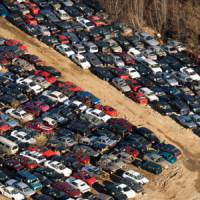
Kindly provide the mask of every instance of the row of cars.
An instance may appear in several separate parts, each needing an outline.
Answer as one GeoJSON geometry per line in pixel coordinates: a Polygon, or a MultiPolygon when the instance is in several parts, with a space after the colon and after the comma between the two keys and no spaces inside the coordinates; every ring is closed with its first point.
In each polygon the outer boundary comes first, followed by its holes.
{"type": "Polygon", "coordinates": [[[1,134],[0,139],[0,193],[9,198],[19,200],[31,197],[33,199],[41,200],[48,199],[57,199],[61,200],[68,199],[118,199],[122,200],[135,197],[139,193],[143,192],[143,185],[150,181],[137,171],[137,167],[154,174],[160,174],[176,162],[181,153],[175,146],[163,142],[150,130],[144,127],[137,127],[126,120],[121,118],[117,118],[118,113],[117,110],[107,105],[102,105],[100,99],[95,96],[91,93],[68,81],[63,82],[59,80],[61,73],[51,66],[47,66],[35,55],[28,54],[26,46],[22,45],[19,41],[0,38],[0,49],[4,49],[0,52],[0,57],[4,54],[3,70],[0,74],[0,130],[1,134]],[[46,139],[43,143],[39,143],[41,137],[46,139]]]}
{"type": "Polygon", "coordinates": [[[93,1],[89,2],[84,0],[72,1],[68,1],[60,0],[56,2],[52,0],[42,1],[33,0],[31,1],[23,0],[10,3],[6,1],[2,4],[8,12],[7,19],[26,32],[52,47],[65,56],[70,58],[84,69],[90,69],[93,74],[110,83],[135,102],[146,105],[148,104],[162,114],[170,116],[186,128],[192,128],[199,135],[200,106],[199,103],[200,79],[198,65],[198,54],[191,54],[191,60],[186,51],[185,46],[179,42],[169,39],[167,44],[162,45],[153,37],[147,33],[135,32],[123,24],[112,22],[109,17],[102,9],[97,2],[93,1]]]}

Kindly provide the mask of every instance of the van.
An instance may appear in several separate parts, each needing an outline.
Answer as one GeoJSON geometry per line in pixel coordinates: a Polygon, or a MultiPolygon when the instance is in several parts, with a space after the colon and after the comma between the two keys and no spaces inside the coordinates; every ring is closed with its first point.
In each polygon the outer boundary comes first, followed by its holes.
{"type": "Polygon", "coordinates": [[[30,186],[33,190],[38,190],[42,188],[42,185],[37,177],[29,172],[25,170],[22,170],[18,172],[18,176],[17,177],[20,181],[24,182],[30,186]]]}
{"type": "Polygon", "coordinates": [[[19,149],[18,145],[14,142],[2,136],[0,136],[0,147],[1,151],[9,155],[11,154],[15,154],[17,153],[19,149]]]}

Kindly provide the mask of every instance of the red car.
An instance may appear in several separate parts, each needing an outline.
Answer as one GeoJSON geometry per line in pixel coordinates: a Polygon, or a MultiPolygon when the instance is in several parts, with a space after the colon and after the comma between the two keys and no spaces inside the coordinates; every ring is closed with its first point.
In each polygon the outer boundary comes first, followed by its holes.
{"type": "Polygon", "coordinates": [[[72,198],[76,198],[81,197],[81,193],[80,190],[76,189],[69,184],[70,183],[64,182],[55,182],[57,183],[53,183],[52,186],[54,188],[65,193],[66,195],[72,197],[72,198]]]}
{"type": "Polygon", "coordinates": [[[18,40],[8,39],[10,40],[6,40],[5,42],[5,45],[10,46],[14,46],[20,43],[18,40]]]}
{"type": "Polygon", "coordinates": [[[200,65],[200,51],[196,51],[196,52],[189,53],[189,57],[193,60],[195,64],[200,65]]]}
{"type": "Polygon", "coordinates": [[[107,23],[98,16],[89,16],[88,18],[95,26],[99,27],[100,26],[104,26],[109,25],[107,23]]]}
{"type": "Polygon", "coordinates": [[[43,76],[41,77],[45,78],[46,81],[52,84],[56,82],[56,80],[57,80],[55,76],[52,76],[49,72],[40,70],[38,70],[34,72],[34,75],[37,76],[43,76]]]}
{"type": "Polygon", "coordinates": [[[54,157],[52,156],[56,156],[59,154],[54,151],[50,149],[49,149],[46,147],[39,148],[38,146],[30,146],[26,149],[30,151],[35,151],[41,153],[44,157],[49,158],[54,157]]]}
{"type": "Polygon", "coordinates": [[[6,123],[2,121],[0,121],[0,133],[5,132],[11,129],[11,127],[6,123]]]}
{"type": "Polygon", "coordinates": [[[97,109],[102,111],[106,114],[111,116],[114,117],[118,115],[117,111],[113,108],[107,105],[104,106],[99,104],[96,104],[95,107],[95,109],[97,109]]]}
{"type": "Polygon", "coordinates": [[[38,101],[34,102],[27,102],[23,107],[26,111],[31,113],[32,114],[37,117],[43,112],[45,112],[49,110],[50,109],[49,105],[46,104],[42,102],[38,101]]]}
{"type": "Polygon", "coordinates": [[[26,157],[21,156],[20,159],[21,166],[22,164],[24,168],[29,169],[34,169],[38,167],[39,165],[34,161],[26,157]]]}
{"type": "Polygon", "coordinates": [[[136,158],[139,157],[139,153],[140,154],[138,150],[136,149],[131,148],[133,147],[128,146],[122,149],[122,151],[124,151],[136,158]]]}
{"type": "Polygon", "coordinates": [[[11,158],[5,158],[3,161],[3,166],[6,168],[16,172],[23,170],[24,168],[21,164],[19,160],[14,157],[9,157],[11,158]]]}
{"type": "Polygon", "coordinates": [[[79,152],[78,153],[74,153],[75,156],[77,160],[81,163],[85,165],[90,164],[90,157],[79,152]]]}
{"type": "Polygon", "coordinates": [[[73,92],[76,92],[83,91],[82,88],[81,88],[75,84],[69,81],[64,82],[60,81],[57,81],[56,84],[56,86],[60,87],[63,88],[61,87],[66,87],[68,89],[73,92]]]}
{"type": "Polygon", "coordinates": [[[29,8],[30,12],[35,15],[38,15],[40,11],[40,9],[36,4],[28,2],[25,2],[25,3],[29,8]]]}
{"type": "Polygon", "coordinates": [[[137,80],[133,79],[130,79],[126,81],[129,86],[131,87],[132,91],[137,92],[140,87],[141,89],[142,85],[139,84],[137,80]]]}
{"type": "Polygon", "coordinates": [[[63,35],[58,35],[58,39],[61,44],[69,44],[70,42],[69,38],[67,36],[63,35]]]}
{"type": "Polygon", "coordinates": [[[113,119],[109,119],[108,122],[110,124],[114,124],[112,125],[116,124],[121,126],[125,128],[130,132],[131,132],[137,127],[135,126],[125,119],[121,118],[111,118],[113,119]]]}
{"type": "Polygon", "coordinates": [[[89,185],[92,186],[95,182],[96,184],[96,180],[97,181],[95,176],[93,176],[89,175],[86,171],[78,171],[80,172],[73,173],[73,177],[77,178],[75,179],[80,179],[85,182],[89,185]]]}
{"type": "Polygon", "coordinates": [[[140,104],[147,105],[148,104],[148,100],[142,93],[138,92],[131,92],[127,94],[128,97],[134,101],[140,104]]]}
{"type": "Polygon", "coordinates": [[[24,21],[28,24],[32,26],[34,26],[38,25],[38,23],[36,19],[30,14],[27,14],[22,17],[24,17],[24,21]]]}
{"type": "Polygon", "coordinates": [[[113,75],[117,77],[125,80],[129,80],[129,76],[127,71],[124,69],[116,68],[112,68],[111,71],[113,75]]]}
{"type": "Polygon", "coordinates": [[[47,134],[52,134],[54,132],[54,128],[50,126],[44,124],[44,123],[37,121],[33,121],[27,124],[28,129],[29,128],[42,133],[47,134]]]}
{"type": "Polygon", "coordinates": [[[128,65],[134,65],[135,64],[135,60],[131,57],[133,56],[131,56],[127,53],[126,52],[122,52],[122,53],[117,54],[120,56],[121,56],[121,57],[127,66],[128,65]]]}

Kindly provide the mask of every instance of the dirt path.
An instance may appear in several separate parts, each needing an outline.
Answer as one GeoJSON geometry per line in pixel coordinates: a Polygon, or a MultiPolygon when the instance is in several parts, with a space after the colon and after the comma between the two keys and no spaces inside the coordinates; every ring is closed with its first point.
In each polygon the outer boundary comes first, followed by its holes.
{"type": "Polygon", "coordinates": [[[183,154],[180,162],[171,170],[165,172],[149,185],[146,190],[147,192],[141,199],[145,200],[150,199],[155,200],[159,199],[160,200],[200,200],[200,139],[189,130],[184,129],[169,118],[162,116],[148,107],[140,106],[127,98],[106,82],[101,80],[87,71],[82,70],[68,59],[58,53],[40,42],[36,39],[32,38],[13,26],[2,17],[0,20],[0,37],[3,37],[17,39],[23,41],[28,46],[29,52],[37,55],[49,65],[55,66],[55,67],[63,72],[63,79],[71,81],[77,84],[83,88],[93,93],[102,100],[102,103],[111,105],[117,109],[121,117],[124,117],[137,126],[143,125],[153,130],[162,140],[166,140],[178,146],[182,150],[183,154]]]}

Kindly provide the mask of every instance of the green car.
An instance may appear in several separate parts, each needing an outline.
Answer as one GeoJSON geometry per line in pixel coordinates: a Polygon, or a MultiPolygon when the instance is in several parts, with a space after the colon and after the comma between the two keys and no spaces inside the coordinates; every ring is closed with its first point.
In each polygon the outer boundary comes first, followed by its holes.
{"type": "Polygon", "coordinates": [[[172,164],[176,163],[177,159],[174,155],[168,152],[162,152],[158,154],[160,155],[167,161],[172,164]]]}

